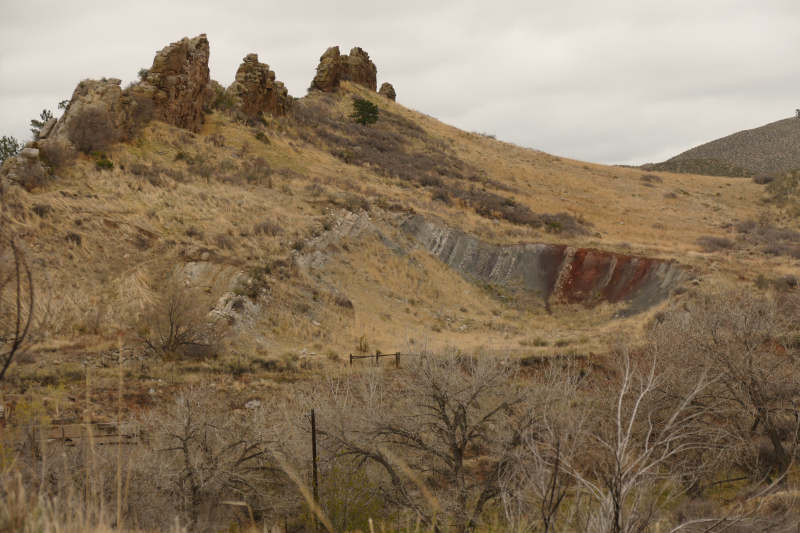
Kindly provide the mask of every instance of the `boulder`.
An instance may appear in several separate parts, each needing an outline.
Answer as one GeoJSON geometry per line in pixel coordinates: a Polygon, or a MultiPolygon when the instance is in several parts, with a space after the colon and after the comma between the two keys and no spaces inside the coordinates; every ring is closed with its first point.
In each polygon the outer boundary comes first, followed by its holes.
{"type": "Polygon", "coordinates": [[[153,100],[155,108],[156,118],[174,126],[198,133],[204,120],[203,105],[203,93],[210,81],[210,73],[208,64],[210,52],[209,43],[205,33],[192,39],[184,38],[180,41],[171,44],[158,52],[147,75],[138,86],[133,89],[136,93],[153,100]]]}
{"type": "Polygon", "coordinates": [[[342,55],[340,59],[342,66],[342,79],[368,88],[373,91],[377,91],[377,68],[370,59],[368,53],[359,47],[355,47],[351,50],[349,55],[342,55]]]}
{"type": "Polygon", "coordinates": [[[28,147],[23,149],[17,157],[7,157],[0,169],[0,178],[4,182],[7,180],[24,188],[29,191],[42,185],[46,182],[49,176],[48,170],[41,162],[39,158],[40,152],[37,148],[32,148],[28,147]]]}
{"type": "Polygon", "coordinates": [[[275,80],[275,73],[269,69],[269,65],[258,62],[258,54],[248,54],[244,59],[237,72],[236,79],[227,90],[233,95],[240,110],[251,115],[258,115],[263,112],[276,116],[282,116],[286,115],[290,106],[292,99],[283,83],[275,80]]]}
{"type": "Polygon", "coordinates": [[[94,80],[87,79],[80,82],[74,91],[71,99],[64,113],[54,125],[50,126],[50,121],[45,125],[39,137],[40,140],[51,139],[59,139],[68,140],[72,122],[79,116],[85,113],[93,115],[107,117],[118,138],[125,138],[133,120],[137,105],[136,101],[129,95],[125,95],[120,87],[121,81],[115,78],[94,80]]]}
{"type": "Polygon", "coordinates": [[[396,99],[396,94],[395,90],[391,84],[385,81],[381,86],[378,92],[390,100],[395,101],[396,99]]]}
{"type": "Polygon", "coordinates": [[[342,68],[341,58],[338,45],[327,49],[325,53],[321,56],[319,65],[315,76],[311,84],[311,88],[325,92],[330,92],[339,87],[341,82],[342,68]]]}

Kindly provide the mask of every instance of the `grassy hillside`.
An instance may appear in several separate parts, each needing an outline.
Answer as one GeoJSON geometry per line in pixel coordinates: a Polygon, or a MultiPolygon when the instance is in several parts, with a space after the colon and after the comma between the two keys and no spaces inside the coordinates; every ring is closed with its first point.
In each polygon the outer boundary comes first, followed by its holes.
{"type": "Polygon", "coordinates": [[[668,160],[667,164],[680,161],[714,159],[741,167],[753,173],[775,173],[800,168],[800,120],[793,118],[782,120],[757,128],[736,133],[691,149],[668,160]]]}
{"type": "MultiPolygon", "coordinates": [[[[795,327],[786,320],[790,299],[761,299],[762,289],[797,290],[800,231],[780,179],[769,185],[770,202],[763,204],[764,186],[744,179],[644,171],[579,162],[464,131],[345,82],[335,94],[313,92],[297,101],[290,116],[264,120],[213,110],[197,135],[153,121],[132,140],[101,154],[83,155],[33,191],[10,185],[4,189],[4,229],[18,236],[36,272],[37,318],[30,343],[19,353],[0,389],[0,404],[7,406],[0,446],[0,476],[8,490],[0,505],[0,526],[10,530],[104,531],[108,523],[150,531],[188,524],[197,531],[311,530],[309,511],[296,487],[310,480],[309,411],[317,410],[322,504],[339,530],[383,530],[410,531],[418,517],[439,514],[445,530],[464,531],[464,509],[478,507],[479,531],[523,528],[540,507],[521,502],[522,527],[513,526],[499,488],[478,498],[482,486],[498,485],[500,463],[517,464],[533,484],[547,478],[553,449],[516,457],[497,455],[533,446],[552,420],[553,443],[581,443],[567,452],[589,482],[642,450],[673,450],[671,429],[652,440],[653,421],[689,419],[690,454],[655,470],[647,463],[624,505],[646,505],[650,522],[665,527],[703,513],[769,520],[794,506],[795,466],[787,489],[767,493],[749,482],[776,470],[748,457],[747,439],[763,444],[761,410],[724,406],[699,416],[694,408],[729,401],[726,389],[755,390],[708,375],[712,362],[697,355],[696,334],[728,328],[706,358],[751,351],[749,338],[765,339],[758,354],[796,356],[795,327]],[[560,263],[541,268],[564,272],[553,290],[582,297],[548,302],[501,277],[537,278],[517,261],[536,242],[560,263]],[[650,272],[643,265],[681,281],[653,291],[667,298],[635,314],[609,290],[650,272]],[[643,385],[646,410],[630,409],[633,444],[623,449],[608,446],[628,422],[615,411],[637,398],[632,384],[643,385]],[[354,97],[369,99],[381,108],[378,124],[362,127],[349,119],[354,97]],[[461,449],[436,440],[461,430],[452,420],[475,425],[461,449]],[[167,347],[158,332],[192,332],[192,343],[167,347]],[[399,352],[402,359],[357,360],[351,369],[349,356],[399,352]],[[469,497],[453,497],[457,475],[468,475],[469,497]],[[446,429],[440,431],[430,408],[438,402],[446,429]],[[662,366],[629,365],[640,354],[662,366]],[[703,486],[708,501],[683,494],[703,486]]],[[[763,380],[788,424],[794,367],[780,366],[763,380]]],[[[591,492],[571,483],[563,489],[568,508],[591,492]]],[[[591,513],[608,507],[589,503],[591,513]]]]}
{"type": "Polygon", "coordinates": [[[768,266],[774,274],[796,271],[790,260],[740,252],[706,255],[696,243],[700,237],[729,238],[736,222],[759,217],[761,187],[747,180],[663,174],[661,183],[640,181],[641,171],[573,161],[457,129],[347,83],[338,94],[313,93],[297,102],[292,116],[249,125],[223,113],[210,114],[199,136],[154,122],[132,143],[119,145],[109,154],[114,170],[101,170],[89,156],[61,172],[62,178],[33,193],[12,189],[13,220],[37,257],[46,264],[52,299],[43,348],[73,346],[77,353],[101,347],[119,331],[133,344],[136,322],[172,274],[195,277],[211,307],[231,303],[218,300],[248,281],[256,270],[267,268],[267,293],[245,329],[259,333],[230,340],[235,351],[277,358],[287,352],[351,352],[358,338],[367,334],[374,348],[390,351],[400,347],[408,336],[467,347],[489,344],[552,353],[552,348],[530,348],[529,339],[542,336],[550,347],[559,339],[583,353],[599,350],[610,329],[635,327],[642,319],[611,320],[619,308],[607,303],[598,308],[559,306],[551,312],[494,288],[474,286],[403,236],[397,225],[400,218],[413,212],[466,232],[490,244],[545,242],[677,261],[712,284],[754,278],[768,266]],[[339,240],[328,237],[335,229],[357,215],[366,218],[383,236],[402,244],[409,253],[393,253],[375,232],[346,234],[339,240]],[[347,120],[353,95],[373,100],[381,109],[381,121],[369,128],[347,120]],[[189,260],[205,251],[209,254],[200,273],[182,272],[189,260]],[[331,241],[323,251],[309,245],[314,239],[331,241]],[[352,308],[334,304],[339,293],[352,302],[352,308]],[[269,142],[255,140],[260,132],[269,142]]]}

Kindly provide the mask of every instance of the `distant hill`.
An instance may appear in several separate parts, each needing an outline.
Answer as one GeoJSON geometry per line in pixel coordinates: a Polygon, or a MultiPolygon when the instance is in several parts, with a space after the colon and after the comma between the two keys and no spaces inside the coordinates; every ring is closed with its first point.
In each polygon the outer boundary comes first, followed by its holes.
{"type": "Polygon", "coordinates": [[[713,176],[730,177],[739,177],[748,178],[754,175],[755,172],[732,163],[715,159],[698,159],[674,160],[653,164],[646,164],[641,166],[642,170],[652,171],[713,176]]]}
{"type": "Polygon", "coordinates": [[[754,129],[742,131],[696,147],[669,159],[666,163],[693,160],[717,160],[735,165],[756,173],[774,173],[800,168],[800,119],[788,118],[754,129]]]}

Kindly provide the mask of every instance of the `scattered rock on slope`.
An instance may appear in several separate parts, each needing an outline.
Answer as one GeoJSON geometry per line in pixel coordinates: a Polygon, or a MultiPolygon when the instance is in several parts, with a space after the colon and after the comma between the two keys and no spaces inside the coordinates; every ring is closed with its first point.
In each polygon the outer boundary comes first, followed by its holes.
{"type": "Polygon", "coordinates": [[[242,111],[249,114],[257,115],[263,112],[278,116],[283,116],[287,114],[291,100],[288,91],[282,82],[275,80],[275,72],[270,70],[269,65],[258,62],[258,54],[248,54],[244,59],[237,72],[236,79],[228,89],[235,96],[242,111]]]}
{"type": "Polygon", "coordinates": [[[392,101],[396,101],[396,93],[394,87],[389,82],[384,82],[380,88],[379,93],[387,98],[392,101]]]}
{"type": "Polygon", "coordinates": [[[203,122],[203,100],[202,95],[210,79],[208,62],[210,53],[208,40],[204,33],[192,39],[185,38],[178,42],[171,44],[158,52],[146,77],[134,90],[153,100],[155,105],[156,117],[171,125],[198,133],[203,122]]]}

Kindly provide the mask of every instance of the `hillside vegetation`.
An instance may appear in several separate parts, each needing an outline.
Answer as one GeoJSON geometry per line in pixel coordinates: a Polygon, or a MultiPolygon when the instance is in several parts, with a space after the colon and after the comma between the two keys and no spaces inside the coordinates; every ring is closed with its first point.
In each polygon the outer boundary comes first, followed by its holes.
{"type": "MultiPolygon", "coordinates": [[[[765,186],[750,180],[607,166],[571,160],[454,128],[352,81],[331,82],[340,52],[330,48],[314,81],[322,88],[294,100],[282,89],[272,102],[281,113],[253,116],[238,110],[224,90],[203,92],[207,105],[184,130],[142,113],[120,137],[69,155],[39,141],[12,163],[16,177],[35,167],[35,179],[3,179],[0,242],[0,354],[14,356],[0,387],[0,531],[168,530],[217,531],[375,531],[486,531],[513,530],[626,532],[688,530],[696,524],[787,532],[797,526],[798,371],[798,176],[793,172],[765,186]],[[378,106],[378,122],[360,125],[351,116],[356,98],[378,106]],[[314,410],[320,483],[313,487],[310,411],[314,410]],[[32,323],[23,345],[14,318],[32,323]]],[[[167,77],[151,73],[143,87],[155,95],[167,77]]],[[[246,63],[269,81],[275,74],[251,55],[246,63]]],[[[80,89],[112,91],[120,81],[90,82],[80,89]]],[[[171,47],[198,54],[207,49],[186,40],[171,47]]]]}

